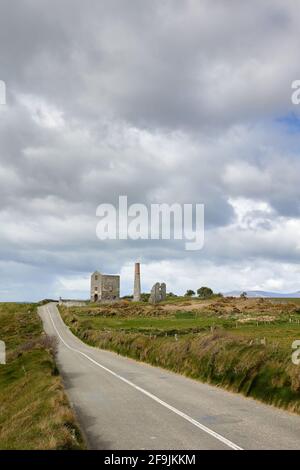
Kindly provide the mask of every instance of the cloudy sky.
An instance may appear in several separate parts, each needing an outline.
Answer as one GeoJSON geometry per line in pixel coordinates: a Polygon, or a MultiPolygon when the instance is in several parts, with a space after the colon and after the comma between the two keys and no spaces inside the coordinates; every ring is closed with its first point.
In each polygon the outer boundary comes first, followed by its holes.
{"type": "Polygon", "coordinates": [[[155,281],[166,281],[168,290],[179,293],[207,284],[217,291],[237,289],[263,289],[275,291],[294,291],[300,289],[300,183],[300,108],[291,103],[291,83],[300,77],[299,52],[300,8],[295,0],[253,0],[247,3],[239,0],[119,0],[21,0],[17,6],[10,0],[1,0],[0,25],[0,78],[7,86],[7,104],[0,107],[0,300],[31,300],[58,296],[88,298],[89,272],[121,273],[121,293],[131,293],[134,260],[142,261],[142,287],[145,292],[155,281]],[[116,203],[120,195],[127,195],[130,203],[205,203],[205,247],[196,253],[186,251],[181,241],[99,241],[96,236],[96,208],[101,203],[116,203]]]}

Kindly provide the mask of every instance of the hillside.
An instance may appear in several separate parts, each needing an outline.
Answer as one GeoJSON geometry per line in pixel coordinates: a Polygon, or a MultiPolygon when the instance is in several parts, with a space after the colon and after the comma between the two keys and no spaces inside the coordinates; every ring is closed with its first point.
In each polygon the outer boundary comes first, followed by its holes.
{"type": "Polygon", "coordinates": [[[66,397],[53,355],[57,344],[43,333],[41,321],[37,314],[37,304],[2,303],[0,307],[0,324],[1,338],[6,344],[6,365],[0,365],[0,449],[23,449],[27,450],[32,449],[74,449],[85,448],[72,410],[66,397]]]}

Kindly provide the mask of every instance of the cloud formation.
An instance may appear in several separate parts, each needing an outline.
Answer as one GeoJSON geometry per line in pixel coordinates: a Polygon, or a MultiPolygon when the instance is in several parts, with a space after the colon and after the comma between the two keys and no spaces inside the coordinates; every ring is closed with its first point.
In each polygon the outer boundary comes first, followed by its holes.
{"type": "Polygon", "coordinates": [[[25,0],[16,8],[7,0],[3,0],[0,19],[0,79],[6,80],[8,105],[0,107],[0,243],[1,283],[0,296],[1,300],[25,300],[57,295],[88,296],[88,273],[96,269],[109,273],[122,272],[122,293],[131,290],[130,272],[132,264],[138,257],[143,263],[145,291],[156,281],[156,272],[167,281],[169,290],[181,292],[207,284],[218,290],[266,288],[291,291],[298,288],[300,191],[298,181],[300,169],[299,109],[291,103],[291,82],[299,77],[298,52],[300,12],[293,0],[255,0],[247,5],[236,0],[201,1],[189,0],[184,1],[92,0],[87,4],[74,0],[39,1],[25,0]],[[186,253],[183,243],[163,241],[122,241],[100,242],[96,237],[96,207],[103,202],[116,204],[121,194],[127,195],[130,202],[204,203],[206,214],[205,249],[197,253],[186,253]]]}

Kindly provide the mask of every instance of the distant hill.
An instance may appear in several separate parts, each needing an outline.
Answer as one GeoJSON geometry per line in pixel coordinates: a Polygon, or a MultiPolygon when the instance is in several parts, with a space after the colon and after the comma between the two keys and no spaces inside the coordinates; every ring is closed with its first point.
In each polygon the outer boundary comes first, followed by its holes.
{"type": "MultiPolygon", "coordinates": [[[[300,291],[299,291],[292,293],[284,293],[272,292],[256,290],[250,290],[246,291],[245,289],[245,292],[247,292],[247,297],[252,298],[260,297],[267,298],[300,298],[300,291]]],[[[243,291],[241,289],[240,291],[237,290],[224,293],[224,296],[228,297],[230,296],[235,297],[239,297],[243,291]]]]}

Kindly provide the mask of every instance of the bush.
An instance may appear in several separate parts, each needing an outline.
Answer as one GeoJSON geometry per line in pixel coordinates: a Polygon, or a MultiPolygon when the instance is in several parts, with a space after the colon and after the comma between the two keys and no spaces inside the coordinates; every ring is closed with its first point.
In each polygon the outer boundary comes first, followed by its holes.
{"type": "Polygon", "coordinates": [[[148,302],[150,297],[150,293],[141,293],[141,301],[144,302],[148,302]]]}
{"type": "Polygon", "coordinates": [[[202,288],[197,289],[197,293],[199,298],[207,299],[212,297],[213,295],[213,290],[211,288],[202,286],[204,287],[200,287],[202,288]]]}
{"type": "Polygon", "coordinates": [[[195,292],[193,290],[189,289],[188,289],[185,294],[185,297],[191,297],[195,295],[195,292]]]}

